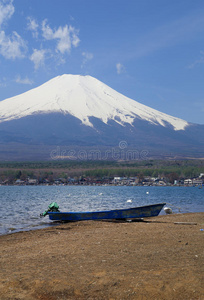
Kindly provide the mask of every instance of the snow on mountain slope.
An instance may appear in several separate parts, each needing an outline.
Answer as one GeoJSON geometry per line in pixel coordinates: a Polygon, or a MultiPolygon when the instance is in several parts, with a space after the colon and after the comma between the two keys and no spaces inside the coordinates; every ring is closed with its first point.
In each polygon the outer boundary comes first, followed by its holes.
{"type": "Polygon", "coordinates": [[[0,123],[7,121],[21,118],[29,115],[54,113],[70,114],[75,117],[81,120],[82,124],[93,127],[93,124],[90,122],[89,117],[95,117],[107,124],[109,120],[113,120],[123,126],[127,123],[132,124],[136,118],[144,120],[156,125],[160,124],[160,125],[164,126],[168,123],[173,126],[174,130],[183,130],[190,124],[183,120],[166,114],[146,106],[119,93],[98,80],[90,76],[70,75],[65,74],[54,78],[40,86],[22,94],[5,100],[0,102],[0,123]]]}

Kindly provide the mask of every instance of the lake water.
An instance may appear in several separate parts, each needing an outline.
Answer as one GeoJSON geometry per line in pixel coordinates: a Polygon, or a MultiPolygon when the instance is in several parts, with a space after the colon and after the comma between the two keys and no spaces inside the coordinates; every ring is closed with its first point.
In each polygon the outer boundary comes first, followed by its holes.
{"type": "MultiPolygon", "coordinates": [[[[204,211],[204,188],[200,189],[197,187],[143,187],[111,186],[0,186],[0,203],[1,207],[0,230],[0,235],[18,231],[28,230],[41,228],[53,225],[47,216],[44,218],[40,218],[40,213],[42,213],[47,209],[49,204],[54,201],[58,203],[61,211],[84,211],[105,210],[119,208],[126,208],[151,204],[166,202],[168,206],[172,208],[174,213],[200,212],[204,211]],[[131,198],[132,203],[127,202],[131,198]]],[[[160,214],[165,214],[163,210],[160,214]]]]}

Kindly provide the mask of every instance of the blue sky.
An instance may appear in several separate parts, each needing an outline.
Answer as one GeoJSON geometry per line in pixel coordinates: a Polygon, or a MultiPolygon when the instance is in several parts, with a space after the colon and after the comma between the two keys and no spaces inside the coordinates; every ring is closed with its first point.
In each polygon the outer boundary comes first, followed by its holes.
{"type": "Polygon", "coordinates": [[[0,0],[0,101],[24,92],[40,85],[52,78],[66,73],[73,74],[90,75],[100,80],[119,92],[146,105],[166,113],[194,123],[204,124],[204,0],[79,0],[0,0]]]}

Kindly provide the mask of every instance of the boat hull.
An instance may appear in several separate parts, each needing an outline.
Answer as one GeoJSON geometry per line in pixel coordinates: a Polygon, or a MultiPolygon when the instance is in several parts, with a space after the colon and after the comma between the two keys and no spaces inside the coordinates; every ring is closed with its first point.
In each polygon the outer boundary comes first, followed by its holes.
{"type": "Polygon", "coordinates": [[[166,203],[158,203],[160,204],[146,205],[148,206],[137,207],[126,209],[121,209],[106,211],[83,212],[48,212],[48,213],[50,220],[57,221],[72,221],[93,220],[114,219],[126,219],[130,218],[131,219],[138,218],[151,217],[156,216],[159,214],[163,207],[166,203]]]}

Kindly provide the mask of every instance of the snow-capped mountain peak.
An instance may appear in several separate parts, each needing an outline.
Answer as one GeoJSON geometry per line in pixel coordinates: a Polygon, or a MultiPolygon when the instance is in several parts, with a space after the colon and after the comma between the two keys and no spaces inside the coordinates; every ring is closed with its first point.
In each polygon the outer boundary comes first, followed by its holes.
{"type": "Polygon", "coordinates": [[[82,124],[93,127],[90,117],[94,117],[99,119],[106,124],[111,120],[113,120],[123,126],[127,124],[132,125],[135,119],[144,120],[156,125],[161,125],[165,127],[167,123],[173,126],[174,130],[183,130],[190,124],[183,120],[166,114],[146,106],[119,93],[98,80],[90,76],[70,75],[65,74],[52,79],[42,85],[27,92],[0,102],[0,123],[29,116],[38,114],[61,113],[65,115],[71,115],[81,120],[82,124]]]}

